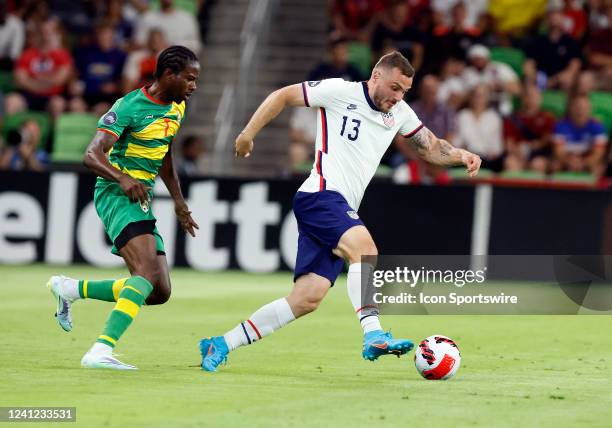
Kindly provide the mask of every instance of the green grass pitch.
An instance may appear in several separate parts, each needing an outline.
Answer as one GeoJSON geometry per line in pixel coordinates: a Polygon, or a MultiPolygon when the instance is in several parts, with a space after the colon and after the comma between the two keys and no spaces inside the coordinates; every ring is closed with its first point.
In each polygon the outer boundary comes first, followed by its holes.
{"type": "Polygon", "coordinates": [[[0,366],[0,406],[77,406],[77,425],[87,427],[213,427],[390,426],[503,427],[609,427],[612,423],[612,316],[383,316],[383,326],[416,341],[437,332],[455,338],[462,352],[462,366],[454,379],[446,382],[425,381],[415,372],[411,354],[400,359],[390,356],[373,363],[361,359],[361,332],[347,297],[344,278],[340,279],[317,311],[251,347],[242,348],[230,355],[229,364],[213,375],[199,370],[198,340],[203,336],[223,333],[265,303],[286,293],[291,287],[291,274],[255,275],[236,272],[203,273],[184,269],[172,270],[173,296],[168,304],[143,309],[116,349],[122,359],[139,367],[137,372],[99,371],[80,369],[80,359],[99,333],[113,304],[96,301],[79,301],[74,306],[75,329],[70,333],[63,332],[53,319],[54,303],[44,284],[51,274],[59,272],[75,277],[95,279],[123,277],[126,271],[95,269],[86,266],[56,267],[39,265],[17,267],[1,266],[2,290],[0,366]]]}

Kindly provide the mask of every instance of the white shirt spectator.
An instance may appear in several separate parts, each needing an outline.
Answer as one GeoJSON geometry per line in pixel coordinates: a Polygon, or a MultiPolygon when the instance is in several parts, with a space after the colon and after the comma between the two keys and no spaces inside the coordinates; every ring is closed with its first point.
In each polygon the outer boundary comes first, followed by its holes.
{"type": "Polygon", "coordinates": [[[0,26],[0,58],[9,58],[13,60],[16,60],[22,52],[24,44],[25,36],[24,23],[18,18],[10,14],[6,16],[6,20],[4,24],[0,26]]]}
{"type": "Polygon", "coordinates": [[[176,8],[168,12],[158,11],[148,11],[141,16],[137,24],[135,36],[136,43],[143,47],[146,43],[151,29],[160,29],[164,34],[169,45],[181,45],[193,50],[197,55],[201,46],[199,29],[195,17],[189,13],[180,9],[176,8]]]}
{"type": "Polygon", "coordinates": [[[485,84],[489,86],[495,86],[501,83],[508,83],[518,81],[518,76],[511,67],[506,64],[498,62],[489,62],[483,70],[479,70],[472,66],[467,67],[463,73],[462,78],[469,91],[480,84],[485,84]]]}
{"type": "Polygon", "coordinates": [[[494,159],[502,155],[504,150],[502,138],[502,120],[499,114],[493,109],[487,109],[477,118],[471,109],[462,109],[457,116],[457,131],[454,143],[457,147],[462,147],[481,156],[485,159],[494,159]]]}
{"type": "Polygon", "coordinates": [[[461,77],[463,85],[468,91],[479,85],[484,84],[490,87],[493,99],[497,103],[499,111],[504,115],[509,115],[512,111],[512,95],[500,89],[506,84],[519,81],[518,76],[511,67],[503,63],[490,61],[483,70],[479,70],[474,67],[470,66],[465,69],[461,77]]]}
{"type": "Polygon", "coordinates": [[[463,83],[462,78],[454,76],[452,76],[442,81],[441,82],[438,91],[437,99],[440,103],[444,104],[448,103],[450,98],[454,96],[463,97],[467,91],[463,83]]]}
{"type": "Polygon", "coordinates": [[[436,12],[442,15],[444,20],[444,25],[449,25],[451,22],[451,13],[454,6],[461,1],[465,4],[466,16],[465,24],[470,27],[476,26],[480,15],[487,11],[489,0],[471,0],[467,1],[459,0],[431,0],[431,8],[436,12]]]}

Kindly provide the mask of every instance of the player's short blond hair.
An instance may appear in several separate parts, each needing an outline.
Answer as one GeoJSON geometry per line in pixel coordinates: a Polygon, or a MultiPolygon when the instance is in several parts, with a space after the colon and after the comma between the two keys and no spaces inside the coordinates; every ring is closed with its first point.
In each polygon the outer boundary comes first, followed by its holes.
{"type": "Polygon", "coordinates": [[[394,68],[398,68],[404,76],[412,78],[415,74],[415,70],[408,60],[401,53],[397,51],[392,52],[382,56],[376,64],[374,68],[384,68],[390,70],[394,68]]]}

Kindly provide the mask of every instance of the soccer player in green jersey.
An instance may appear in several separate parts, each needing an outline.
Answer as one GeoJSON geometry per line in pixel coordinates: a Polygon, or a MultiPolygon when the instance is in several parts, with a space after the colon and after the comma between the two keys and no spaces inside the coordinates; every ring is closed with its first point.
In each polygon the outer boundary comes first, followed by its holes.
{"type": "Polygon", "coordinates": [[[71,304],[78,299],[92,299],[116,302],[102,333],[80,362],[86,368],[137,369],[131,365],[125,364],[114,358],[112,351],[121,336],[132,322],[143,304],[154,305],[165,303],[170,298],[171,288],[163,241],[155,225],[156,220],[151,210],[152,188],[157,174],[161,177],[175,203],[175,212],[183,229],[194,237],[198,226],[193,219],[183,196],[174,166],[170,145],[184,118],[185,102],[195,90],[200,68],[197,58],[193,52],[183,46],[171,46],[159,54],[154,84],[131,92],[119,99],[99,121],[97,131],[85,154],[84,164],[98,175],[94,193],[95,208],[113,244],[112,252],[123,258],[131,274],[129,278],[90,281],[73,279],[62,276],[53,276],[47,283],[57,302],[56,316],[59,324],[66,332],[72,329],[71,304]]]}

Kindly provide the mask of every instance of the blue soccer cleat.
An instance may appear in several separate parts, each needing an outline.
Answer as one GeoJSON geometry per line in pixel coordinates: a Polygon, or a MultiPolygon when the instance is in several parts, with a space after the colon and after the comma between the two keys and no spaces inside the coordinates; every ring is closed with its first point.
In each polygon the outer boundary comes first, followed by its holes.
{"type": "Polygon", "coordinates": [[[217,337],[206,338],[201,340],[199,345],[202,358],[201,366],[203,370],[211,372],[216,372],[218,367],[221,363],[226,362],[229,351],[228,347],[223,336],[215,336],[217,337]]]}
{"type": "Polygon", "coordinates": [[[389,331],[386,333],[381,330],[376,330],[366,333],[364,336],[364,342],[362,355],[364,359],[373,361],[382,355],[392,354],[398,356],[405,354],[411,350],[414,345],[410,340],[404,339],[394,339],[389,331]]]}
{"type": "Polygon", "coordinates": [[[56,309],[55,316],[60,327],[67,332],[71,331],[73,327],[71,311],[72,299],[64,294],[62,288],[63,282],[69,279],[69,278],[62,276],[52,276],[47,283],[47,287],[53,295],[56,303],[56,309]]]}

